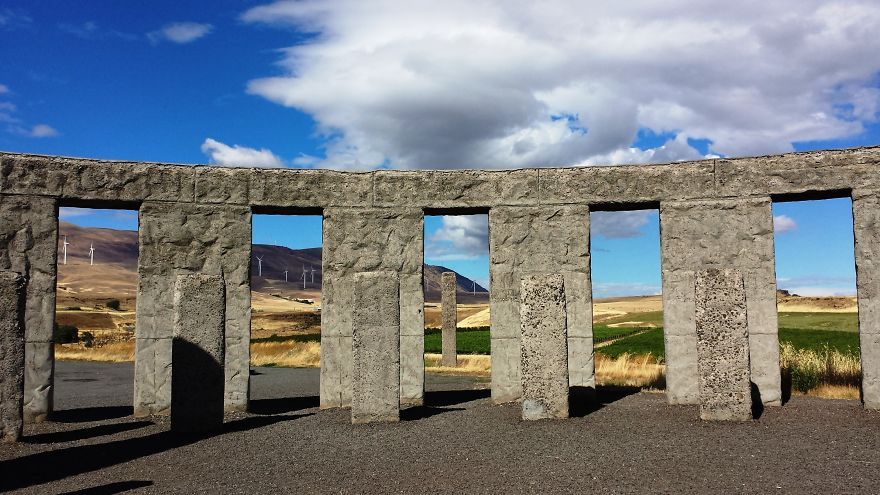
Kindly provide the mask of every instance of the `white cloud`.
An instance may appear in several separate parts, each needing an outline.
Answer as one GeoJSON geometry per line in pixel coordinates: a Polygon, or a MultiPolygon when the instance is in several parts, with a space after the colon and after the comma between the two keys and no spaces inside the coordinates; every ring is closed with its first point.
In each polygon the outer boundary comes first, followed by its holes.
{"type": "Polygon", "coordinates": [[[856,281],[855,276],[806,275],[795,277],[779,277],[777,281],[778,288],[787,290],[794,294],[805,296],[850,296],[856,294],[856,281]]]}
{"type": "Polygon", "coordinates": [[[283,160],[267,149],[257,149],[241,146],[237,144],[230,146],[210,138],[206,138],[201,147],[202,152],[208,156],[213,164],[225,166],[265,168],[280,167],[284,166],[283,160]]]}
{"type": "Polygon", "coordinates": [[[73,218],[93,215],[95,210],[87,208],[59,207],[59,219],[63,220],[67,220],[73,218]]]}
{"type": "Polygon", "coordinates": [[[46,124],[37,124],[32,127],[28,133],[30,137],[40,138],[49,137],[54,137],[59,135],[58,131],[52,127],[46,124]]]}
{"type": "Polygon", "coordinates": [[[797,226],[796,222],[790,217],[786,215],[775,215],[773,219],[774,232],[777,234],[781,234],[789,232],[795,230],[797,226]]]}
{"type": "Polygon", "coordinates": [[[148,39],[153,43],[157,43],[161,41],[168,41],[180,44],[184,44],[192,42],[209,34],[213,29],[213,25],[205,23],[185,22],[178,22],[166,25],[157,31],[153,31],[147,34],[148,39]]]}
{"type": "Polygon", "coordinates": [[[873,0],[796,0],[693,3],[687,0],[610,2],[431,1],[283,0],[249,9],[242,17],[245,22],[294,27],[316,35],[282,51],[281,75],[250,81],[247,91],[312,115],[326,141],[325,154],[316,165],[343,168],[371,168],[386,164],[401,168],[513,167],[680,160],[701,157],[687,138],[710,140],[712,153],[734,156],[790,151],[796,141],[833,139],[861,134],[864,122],[876,122],[880,96],[874,80],[880,69],[879,4],[873,0]],[[639,128],[672,137],[663,145],[645,151],[632,147],[639,128]]]}
{"type": "Polygon", "coordinates": [[[9,87],[3,84],[0,84],[0,94],[4,94],[9,92],[9,87]]]}
{"type": "Polygon", "coordinates": [[[433,233],[428,236],[425,248],[425,257],[434,261],[472,259],[488,255],[488,215],[472,215],[442,216],[442,226],[433,233]]]}
{"type": "Polygon", "coordinates": [[[58,23],[58,28],[64,32],[85,40],[100,40],[114,38],[122,39],[131,41],[139,38],[133,34],[110,29],[101,28],[95,21],[87,21],[80,24],[62,23],[58,23]]]}
{"type": "Polygon", "coordinates": [[[592,236],[599,236],[607,238],[627,238],[640,237],[644,235],[643,228],[649,223],[649,219],[654,210],[637,210],[635,211],[626,211],[608,212],[598,211],[590,213],[590,227],[592,236]]]}
{"type": "Polygon", "coordinates": [[[657,285],[635,282],[631,283],[627,282],[610,282],[606,283],[600,282],[594,282],[592,287],[593,291],[593,295],[596,299],[601,298],[650,295],[656,295],[661,293],[661,287],[657,285]]]}

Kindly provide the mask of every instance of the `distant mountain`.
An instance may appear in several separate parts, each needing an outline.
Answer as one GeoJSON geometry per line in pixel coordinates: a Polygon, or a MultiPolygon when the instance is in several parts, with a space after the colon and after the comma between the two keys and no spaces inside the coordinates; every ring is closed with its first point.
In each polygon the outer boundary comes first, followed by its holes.
{"type": "MultiPolygon", "coordinates": [[[[114,291],[133,294],[135,289],[138,251],[138,233],[133,231],[78,226],[62,220],[59,224],[59,283],[71,289],[71,295],[76,294],[82,297],[93,292],[95,296],[106,297],[114,291]],[[61,265],[64,235],[68,240],[68,265],[61,265]],[[89,248],[93,244],[95,248],[95,267],[89,266],[89,248]],[[91,284],[97,284],[102,288],[98,290],[91,284]]],[[[321,248],[291,249],[280,246],[255,244],[251,261],[252,290],[270,293],[300,293],[319,292],[322,279],[321,248]],[[259,276],[259,266],[258,257],[262,259],[262,277],[259,276]],[[303,290],[303,271],[307,274],[303,290]],[[287,284],[283,281],[287,270],[287,284]]],[[[455,271],[442,266],[424,265],[425,296],[427,301],[439,301],[442,272],[455,271]]],[[[482,301],[488,300],[488,290],[456,272],[459,301],[466,302],[472,299],[482,301]],[[477,295],[471,295],[475,288],[477,295]]]]}

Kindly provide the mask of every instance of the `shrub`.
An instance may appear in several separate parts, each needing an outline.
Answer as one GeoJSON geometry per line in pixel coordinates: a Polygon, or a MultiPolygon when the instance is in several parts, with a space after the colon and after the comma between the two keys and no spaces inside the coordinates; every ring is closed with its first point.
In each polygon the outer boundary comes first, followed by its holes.
{"type": "Polygon", "coordinates": [[[56,325],[54,331],[54,339],[56,343],[63,344],[77,342],[78,340],[78,328],[72,325],[56,325]]]}
{"type": "Polygon", "coordinates": [[[121,304],[119,300],[117,299],[112,299],[107,301],[106,306],[108,308],[113,310],[118,311],[120,310],[121,304]]]}
{"type": "Polygon", "coordinates": [[[84,333],[80,336],[79,340],[82,341],[84,346],[88,348],[89,348],[93,347],[94,343],[94,337],[92,333],[90,332],[82,332],[84,333]]]}

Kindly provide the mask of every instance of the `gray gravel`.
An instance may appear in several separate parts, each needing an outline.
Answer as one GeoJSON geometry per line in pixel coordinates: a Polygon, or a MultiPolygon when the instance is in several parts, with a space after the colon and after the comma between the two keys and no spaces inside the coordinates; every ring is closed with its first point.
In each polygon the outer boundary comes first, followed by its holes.
{"type": "Polygon", "coordinates": [[[664,395],[605,391],[600,394],[601,403],[580,418],[522,423],[517,405],[490,406],[485,385],[469,378],[428,376],[429,406],[406,411],[400,424],[351,426],[348,410],[317,411],[318,369],[259,368],[253,378],[254,414],[228,416],[225,432],[212,436],[171,436],[165,419],[138,420],[130,417],[132,366],[128,365],[59,362],[57,372],[57,421],[26,427],[27,441],[14,445],[0,445],[0,491],[22,488],[21,493],[424,493],[525,492],[696,493],[719,492],[756,493],[876,493],[880,487],[880,472],[876,465],[880,444],[880,413],[863,411],[858,402],[796,398],[782,408],[767,409],[759,420],[742,424],[700,423],[696,407],[666,406],[664,395]]]}

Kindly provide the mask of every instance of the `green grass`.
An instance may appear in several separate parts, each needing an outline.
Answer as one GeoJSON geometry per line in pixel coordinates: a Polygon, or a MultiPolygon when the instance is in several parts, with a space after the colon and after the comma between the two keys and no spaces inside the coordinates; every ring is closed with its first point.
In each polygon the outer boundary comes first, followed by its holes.
{"type": "MultiPolygon", "coordinates": [[[[457,352],[461,354],[490,354],[490,336],[488,326],[474,329],[458,329],[456,337],[456,344],[457,352]]],[[[434,353],[438,353],[442,352],[441,332],[436,329],[430,329],[426,331],[425,340],[425,352],[434,353]]]]}
{"type": "Polygon", "coordinates": [[[272,343],[292,341],[301,342],[311,342],[313,341],[320,342],[321,338],[320,334],[315,333],[313,334],[307,334],[283,336],[273,335],[269,337],[251,339],[251,343],[272,343]]]}
{"type": "Polygon", "coordinates": [[[802,313],[780,312],[778,318],[780,328],[798,329],[821,330],[853,332],[858,332],[858,317],[856,313],[802,313]]]}
{"type": "Polygon", "coordinates": [[[843,353],[857,355],[859,354],[859,337],[857,333],[846,331],[785,328],[779,329],[779,336],[780,342],[789,342],[797,349],[806,349],[816,351],[821,351],[826,346],[831,349],[843,353]]]}
{"type": "Polygon", "coordinates": [[[626,336],[644,330],[644,328],[631,327],[621,328],[614,328],[601,325],[597,325],[593,327],[593,332],[594,342],[597,343],[603,342],[626,336]]]}
{"type": "Polygon", "coordinates": [[[650,354],[662,360],[664,356],[664,340],[662,328],[652,328],[641,334],[623,338],[609,345],[596,350],[596,352],[610,357],[615,358],[625,353],[634,354],[650,354]]]}

